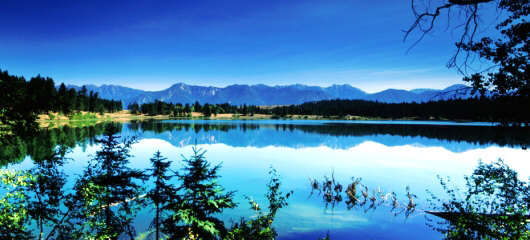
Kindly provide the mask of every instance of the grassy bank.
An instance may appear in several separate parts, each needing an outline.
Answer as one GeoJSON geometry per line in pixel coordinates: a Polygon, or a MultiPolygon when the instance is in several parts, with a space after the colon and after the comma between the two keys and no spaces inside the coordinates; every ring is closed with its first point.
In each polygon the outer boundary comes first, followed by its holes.
{"type": "Polygon", "coordinates": [[[66,115],[58,113],[51,113],[38,115],[37,120],[40,127],[54,127],[66,125],[87,125],[96,124],[101,122],[112,121],[125,122],[133,120],[156,119],[169,119],[169,116],[165,115],[153,116],[140,115],[130,114],[130,112],[126,110],[113,113],[106,113],[102,114],[98,113],[82,112],[78,112],[66,115]]]}
{"type": "MultiPolygon", "coordinates": [[[[357,116],[330,116],[308,115],[290,115],[280,116],[268,114],[257,114],[247,115],[226,113],[208,116],[208,117],[199,112],[194,112],[190,115],[186,116],[176,117],[168,115],[156,115],[152,116],[143,114],[131,114],[128,110],[125,110],[114,113],[104,113],[104,114],[85,112],[79,112],[66,115],[57,113],[39,114],[37,121],[41,127],[53,127],[67,125],[89,125],[107,121],[126,122],[133,120],[143,120],[156,119],[160,120],[175,119],[198,119],[221,120],[262,120],[273,119],[308,120],[413,120],[434,120],[447,121],[450,119],[434,119],[436,118],[422,119],[413,117],[396,119],[386,118],[380,118],[357,116]]],[[[454,121],[468,121],[466,120],[451,120],[454,121]]]]}

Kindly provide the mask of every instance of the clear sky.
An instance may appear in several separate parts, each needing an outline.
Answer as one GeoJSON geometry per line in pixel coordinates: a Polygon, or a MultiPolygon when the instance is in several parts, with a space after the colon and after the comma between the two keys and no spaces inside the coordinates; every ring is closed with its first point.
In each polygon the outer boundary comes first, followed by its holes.
{"type": "Polygon", "coordinates": [[[117,84],[147,90],[160,90],[179,82],[196,85],[223,86],[234,84],[252,84],[283,85],[296,83],[325,86],[346,83],[370,92],[391,88],[409,89],[416,88],[443,88],[462,81],[457,72],[444,66],[454,51],[454,43],[457,37],[449,31],[439,31],[427,37],[407,54],[412,41],[402,42],[403,32],[413,21],[409,0],[347,1],[280,0],[258,1],[98,1],[32,1],[4,0],[1,5],[0,68],[13,74],[28,77],[40,74],[68,84],[117,84]]]}

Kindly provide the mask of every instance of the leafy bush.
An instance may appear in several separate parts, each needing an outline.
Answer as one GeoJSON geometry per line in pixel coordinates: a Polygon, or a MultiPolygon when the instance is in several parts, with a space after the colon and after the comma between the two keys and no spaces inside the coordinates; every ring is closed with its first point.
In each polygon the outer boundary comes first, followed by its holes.
{"type": "Polygon", "coordinates": [[[464,192],[449,186],[450,180],[440,178],[440,182],[449,199],[444,200],[432,194],[430,201],[433,208],[438,211],[431,213],[446,219],[445,223],[428,224],[435,229],[443,233],[447,239],[529,239],[530,233],[527,222],[530,206],[530,186],[528,181],[521,181],[518,177],[517,172],[507,166],[500,158],[499,161],[489,164],[480,163],[471,176],[466,177],[466,188],[464,192]]]}

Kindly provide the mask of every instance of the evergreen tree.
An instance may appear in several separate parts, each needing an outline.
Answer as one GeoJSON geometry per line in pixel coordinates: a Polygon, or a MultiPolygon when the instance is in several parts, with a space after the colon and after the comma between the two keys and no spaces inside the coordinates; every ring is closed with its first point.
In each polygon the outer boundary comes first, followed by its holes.
{"type": "Polygon", "coordinates": [[[33,178],[32,184],[29,185],[30,197],[28,200],[28,213],[30,217],[36,221],[36,225],[38,229],[38,239],[48,239],[54,235],[58,226],[62,223],[61,219],[63,218],[64,214],[61,209],[62,200],[64,200],[64,194],[63,187],[66,182],[66,175],[59,168],[63,166],[65,162],[64,156],[66,149],[60,146],[58,151],[53,153],[44,159],[35,161],[35,167],[28,172],[33,178]],[[52,230],[45,235],[45,226],[52,226],[52,230]]]}
{"type": "Polygon", "coordinates": [[[11,76],[7,71],[0,71],[0,94],[2,97],[2,101],[0,101],[0,143],[9,143],[15,136],[24,137],[33,135],[37,128],[38,127],[35,121],[38,110],[35,106],[33,101],[29,97],[27,91],[27,85],[25,79],[22,77],[11,76]]]}
{"type": "Polygon", "coordinates": [[[168,208],[173,214],[164,221],[164,226],[163,231],[167,234],[170,239],[180,239],[184,238],[195,239],[216,239],[223,238],[226,233],[223,221],[217,218],[218,214],[222,213],[225,208],[232,208],[236,206],[232,199],[233,192],[224,192],[224,190],[217,182],[219,165],[210,168],[210,164],[204,157],[205,152],[199,149],[193,148],[193,155],[189,158],[184,158],[185,167],[176,175],[181,184],[177,188],[178,198],[171,200],[168,208]]]}
{"type": "Polygon", "coordinates": [[[66,108],[67,100],[67,91],[66,87],[64,83],[61,83],[61,84],[58,90],[57,101],[57,103],[59,111],[65,114],[68,113],[66,108]]]}
{"type": "Polygon", "coordinates": [[[127,110],[128,108],[132,114],[138,114],[140,112],[140,108],[138,104],[135,102],[136,103],[132,103],[127,106],[127,110]]]}
{"type": "Polygon", "coordinates": [[[211,105],[207,103],[202,107],[202,112],[205,117],[210,117],[212,113],[211,105]]]}
{"type": "Polygon", "coordinates": [[[202,108],[200,103],[197,101],[196,101],[193,106],[195,112],[202,112],[202,108]]]}
{"type": "Polygon", "coordinates": [[[89,163],[81,179],[77,182],[75,187],[77,196],[75,198],[81,200],[78,217],[78,221],[83,223],[84,227],[78,230],[77,235],[82,238],[101,239],[117,239],[122,234],[127,235],[131,240],[134,239],[135,233],[132,223],[142,201],[141,196],[142,188],[138,181],[142,181],[146,180],[146,176],[140,171],[129,168],[128,165],[130,156],[129,151],[134,139],[127,139],[122,143],[118,142],[119,136],[115,135],[118,130],[115,126],[108,126],[105,131],[105,136],[101,139],[96,141],[103,146],[89,163]]]}
{"type": "Polygon", "coordinates": [[[155,239],[157,240],[161,239],[160,232],[161,234],[160,227],[164,217],[163,213],[171,199],[175,199],[174,192],[175,194],[176,190],[174,186],[167,182],[171,179],[171,175],[167,175],[171,162],[169,161],[161,155],[160,151],[157,151],[151,159],[150,159],[152,167],[149,171],[150,171],[150,177],[154,179],[154,187],[149,191],[147,195],[153,203],[155,207],[155,217],[151,223],[150,228],[155,228],[155,239]]]}

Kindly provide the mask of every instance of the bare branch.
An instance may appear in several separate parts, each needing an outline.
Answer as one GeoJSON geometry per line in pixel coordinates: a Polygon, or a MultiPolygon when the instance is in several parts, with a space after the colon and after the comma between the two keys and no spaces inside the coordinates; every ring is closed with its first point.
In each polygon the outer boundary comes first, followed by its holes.
{"type": "Polygon", "coordinates": [[[470,59],[470,52],[466,51],[466,56],[463,57],[463,61],[460,65],[457,60],[458,60],[461,54],[463,45],[472,43],[478,30],[479,22],[478,14],[479,4],[493,2],[497,0],[448,0],[432,10],[429,6],[430,1],[429,1],[425,10],[423,11],[418,11],[418,7],[415,3],[415,0],[411,0],[411,7],[415,20],[408,29],[404,31],[405,35],[404,36],[403,41],[407,40],[414,31],[419,31],[420,35],[416,41],[407,49],[407,52],[417,45],[428,34],[433,30],[442,11],[447,11],[447,19],[448,23],[446,30],[450,27],[451,13],[451,9],[458,8],[460,14],[464,14],[463,16],[465,19],[463,23],[455,28],[463,27],[463,31],[457,43],[456,42],[457,49],[454,55],[450,59],[446,66],[450,68],[455,67],[461,74],[466,75],[467,70],[469,67],[468,62],[470,59]]]}

